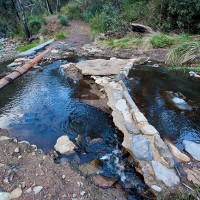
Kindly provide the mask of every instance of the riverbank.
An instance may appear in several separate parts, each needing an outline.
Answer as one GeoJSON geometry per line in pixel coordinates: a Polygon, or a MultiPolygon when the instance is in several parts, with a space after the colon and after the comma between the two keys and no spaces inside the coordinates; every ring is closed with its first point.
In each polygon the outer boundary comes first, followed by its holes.
{"type": "Polygon", "coordinates": [[[8,138],[9,134],[7,131],[0,129],[0,149],[1,153],[0,160],[0,179],[2,180],[0,184],[0,199],[6,200],[9,199],[41,199],[78,199],[86,199],[91,200],[95,199],[99,200],[104,199],[119,199],[123,200],[127,197],[122,190],[114,188],[105,190],[97,188],[90,180],[86,179],[74,170],[70,165],[65,162],[58,165],[54,163],[54,154],[45,154],[34,145],[32,145],[24,141],[19,142],[15,139],[8,138]]]}

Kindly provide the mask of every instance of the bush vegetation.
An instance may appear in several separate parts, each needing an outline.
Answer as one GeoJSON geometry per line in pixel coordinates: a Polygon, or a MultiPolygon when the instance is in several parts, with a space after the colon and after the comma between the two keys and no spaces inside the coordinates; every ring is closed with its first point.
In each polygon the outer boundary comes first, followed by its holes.
{"type": "Polygon", "coordinates": [[[35,34],[39,32],[42,26],[42,22],[40,20],[36,19],[31,19],[29,22],[29,27],[32,34],[35,34]]]}
{"type": "Polygon", "coordinates": [[[68,26],[69,25],[69,21],[67,16],[61,15],[59,18],[60,24],[64,26],[68,26]]]}
{"type": "Polygon", "coordinates": [[[61,13],[65,15],[70,19],[74,19],[79,20],[83,18],[81,9],[78,4],[79,3],[73,2],[68,3],[70,4],[66,4],[68,5],[61,8],[61,13]]]}
{"type": "Polygon", "coordinates": [[[64,39],[68,37],[68,32],[64,29],[62,29],[62,30],[56,33],[55,36],[56,39],[64,39]]]}

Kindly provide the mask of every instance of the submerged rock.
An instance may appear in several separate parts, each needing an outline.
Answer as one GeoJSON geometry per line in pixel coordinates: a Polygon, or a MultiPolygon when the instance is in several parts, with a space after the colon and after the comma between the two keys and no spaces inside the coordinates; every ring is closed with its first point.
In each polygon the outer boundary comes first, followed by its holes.
{"type": "Polygon", "coordinates": [[[184,100],[186,99],[182,94],[178,92],[179,93],[175,93],[171,91],[164,91],[163,94],[164,99],[168,102],[172,104],[174,106],[175,106],[176,109],[188,111],[192,111],[194,109],[184,100]]]}
{"type": "Polygon", "coordinates": [[[149,161],[153,160],[153,155],[150,144],[149,140],[145,137],[141,135],[135,135],[137,136],[133,136],[131,150],[133,153],[136,159],[142,161],[149,161]]]}
{"type": "Polygon", "coordinates": [[[65,72],[65,75],[70,78],[74,80],[78,81],[84,78],[83,77],[83,76],[81,72],[76,66],[74,63],[69,63],[65,65],[62,65],[61,68],[63,68],[65,72]]]}
{"type": "Polygon", "coordinates": [[[115,178],[110,178],[100,175],[95,176],[93,178],[94,182],[97,186],[105,188],[111,187],[119,180],[115,178]]]}
{"type": "Polygon", "coordinates": [[[199,161],[200,161],[200,144],[195,143],[195,142],[184,140],[183,139],[183,144],[185,148],[186,151],[195,159],[199,161]]]}
{"type": "Polygon", "coordinates": [[[179,178],[172,169],[169,169],[163,165],[158,161],[152,161],[152,164],[156,179],[162,181],[166,186],[171,187],[176,185],[180,183],[180,179],[179,178]]]}
{"type": "Polygon", "coordinates": [[[179,149],[174,145],[170,142],[166,140],[165,142],[167,143],[168,147],[176,160],[176,161],[181,162],[189,162],[190,160],[190,158],[185,154],[179,151],[179,149]]]}
{"type": "Polygon", "coordinates": [[[160,137],[159,135],[156,135],[154,140],[154,144],[155,146],[159,152],[159,153],[169,165],[171,167],[175,166],[174,165],[174,161],[172,155],[167,146],[164,142],[160,137]]]}
{"type": "Polygon", "coordinates": [[[62,137],[58,138],[56,145],[54,146],[55,150],[62,154],[63,154],[67,153],[72,152],[75,147],[74,143],[70,141],[69,137],[66,135],[64,136],[60,136],[62,137]]]}

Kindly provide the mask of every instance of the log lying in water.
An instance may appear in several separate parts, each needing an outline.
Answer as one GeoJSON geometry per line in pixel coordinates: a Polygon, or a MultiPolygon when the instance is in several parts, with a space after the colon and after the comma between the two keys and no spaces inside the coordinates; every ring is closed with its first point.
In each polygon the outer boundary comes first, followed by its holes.
{"type": "Polygon", "coordinates": [[[14,80],[25,73],[37,63],[51,50],[50,46],[48,49],[47,47],[47,50],[43,52],[30,61],[26,63],[22,66],[21,67],[17,67],[13,72],[1,79],[0,80],[0,89],[1,89],[10,83],[14,82],[12,81],[14,80]]]}

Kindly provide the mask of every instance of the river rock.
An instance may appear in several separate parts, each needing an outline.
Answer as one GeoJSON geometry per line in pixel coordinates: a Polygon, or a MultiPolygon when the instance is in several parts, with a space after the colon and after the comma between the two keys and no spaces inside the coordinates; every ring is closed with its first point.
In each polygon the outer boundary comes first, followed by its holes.
{"type": "Polygon", "coordinates": [[[145,125],[141,127],[141,132],[146,135],[153,135],[158,134],[158,132],[152,125],[148,124],[143,124],[145,125]]]}
{"type": "Polygon", "coordinates": [[[22,194],[22,192],[21,188],[17,188],[13,190],[10,194],[10,199],[15,199],[19,198],[22,194]]]}
{"type": "Polygon", "coordinates": [[[176,160],[179,162],[189,162],[190,160],[190,158],[185,154],[179,151],[179,149],[174,145],[170,142],[166,140],[165,142],[167,143],[168,147],[176,160]]]}
{"type": "Polygon", "coordinates": [[[130,134],[134,134],[135,135],[140,133],[140,131],[139,131],[134,123],[124,122],[124,124],[127,130],[130,134]]]}
{"type": "Polygon", "coordinates": [[[194,109],[183,99],[186,99],[183,94],[179,93],[181,92],[175,93],[171,91],[165,91],[163,92],[162,92],[164,99],[175,107],[176,109],[188,111],[192,111],[194,109]]]}
{"type": "Polygon", "coordinates": [[[99,170],[96,166],[91,163],[86,163],[86,164],[79,166],[79,170],[81,171],[84,176],[86,176],[97,173],[99,170]]]}
{"type": "Polygon", "coordinates": [[[10,200],[10,194],[6,192],[0,192],[0,200],[10,200]]]}
{"type": "Polygon", "coordinates": [[[200,162],[194,162],[190,163],[184,163],[183,165],[183,169],[187,176],[187,179],[192,182],[196,185],[199,186],[200,184],[200,169],[199,171],[200,167],[200,162]]]}
{"type": "Polygon", "coordinates": [[[141,135],[135,135],[137,136],[133,136],[131,148],[131,150],[133,153],[136,159],[142,161],[149,161],[153,160],[153,155],[150,144],[149,140],[145,137],[141,135]]]}
{"type": "Polygon", "coordinates": [[[163,191],[162,190],[162,188],[156,185],[152,185],[151,188],[156,191],[159,192],[163,191]]]}
{"type": "Polygon", "coordinates": [[[122,112],[128,110],[128,107],[125,100],[123,99],[119,99],[121,100],[118,100],[116,104],[115,105],[115,106],[118,110],[122,112]]]}
{"type": "Polygon", "coordinates": [[[185,148],[186,151],[195,159],[199,161],[200,161],[200,144],[195,143],[195,142],[184,140],[183,139],[183,144],[185,148]]]}
{"type": "Polygon", "coordinates": [[[55,146],[54,145],[55,150],[61,153],[62,154],[69,153],[67,152],[72,152],[75,147],[74,143],[70,141],[69,137],[66,135],[65,136],[61,136],[61,137],[57,139],[57,142],[55,146]]]}
{"type": "Polygon", "coordinates": [[[35,195],[39,193],[43,188],[42,186],[37,186],[33,188],[34,193],[35,195]]]}
{"type": "Polygon", "coordinates": [[[133,119],[134,119],[136,123],[143,123],[147,122],[147,120],[145,116],[144,117],[143,113],[139,112],[133,112],[133,119]]]}
{"type": "Polygon", "coordinates": [[[94,182],[97,186],[105,188],[111,187],[119,180],[115,178],[110,178],[100,175],[95,176],[93,178],[94,182]]]}
{"type": "Polygon", "coordinates": [[[174,162],[173,157],[167,146],[164,142],[160,137],[158,134],[156,134],[154,140],[154,144],[156,148],[159,152],[159,153],[169,165],[171,167],[175,166],[174,165],[174,162]]]}
{"type": "Polygon", "coordinates": [[[80,70],[76,67],[74,63],[69,63],[65,65],[62,65],[61,68],[63,68],[65,72],[65,75],[70,78],[74,80],[78,81],[84,78],[83,77],[83,76],[80,70]]]}
{"type": "Polygon", "coordinates": [[[117,90],[113,92],[112,97],[115,102],[121,99],[123,99],[123,93],[121,91],[117,90]]]}
{"type": "Polygon", "coordinates": [[[180,183],[180,179],[179,178],[172,169],[169,169],[163,165],[158,161],[152,161],[152,166],[155,174],[155,178],[158,180],[162,181],[166,186],[171,187],[172,187],[180,183]]]}

